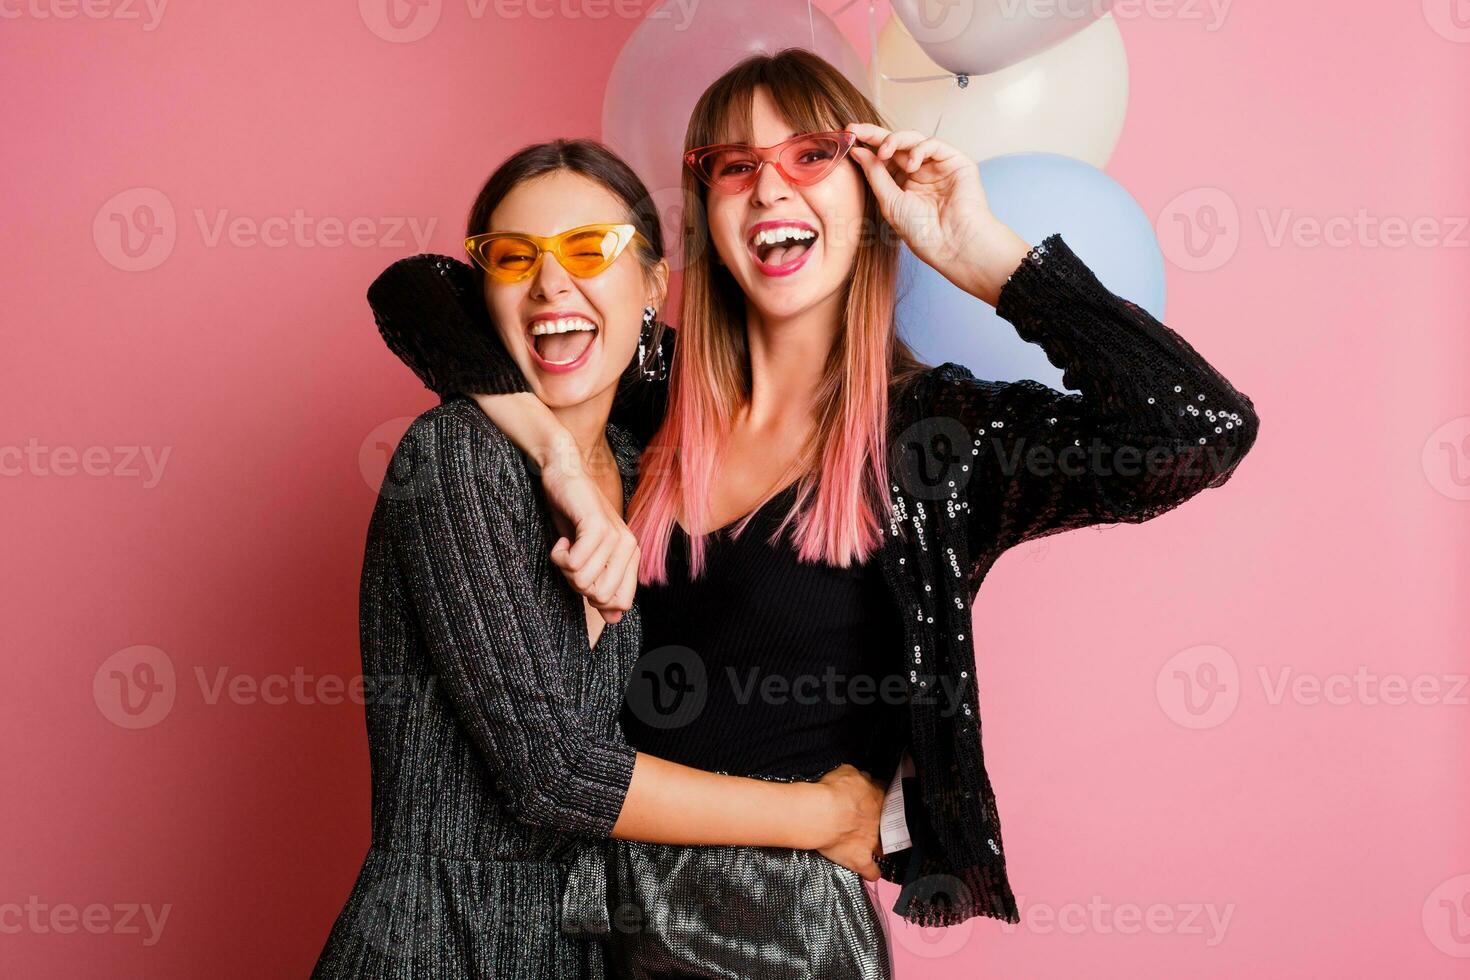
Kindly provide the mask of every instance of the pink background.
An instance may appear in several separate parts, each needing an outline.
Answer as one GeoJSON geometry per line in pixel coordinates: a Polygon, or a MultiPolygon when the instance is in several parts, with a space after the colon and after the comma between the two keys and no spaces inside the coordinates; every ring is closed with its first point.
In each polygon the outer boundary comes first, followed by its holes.
{"type": "MultiPolygon", "coordinates": [[[[6,684],[1,695],[0,972],[7,976],[289,977],[308,973],[368,845],[369,777],[362,711],[339,687],[359,672],[356,577],[385,444],[434,399],[381,346],[363,297],[367,283],[388,262],[421,248],[395,221],[435,222],[427,248],[454,254],[463,216],[483,176],[513,148],[556,135],[598,135],[603,81],[634,19],[472,17],[464,2],[444,0],[438,27],[412,44],[384,41],[353,3],[168,4],[160,21],[79,15],[61,0],[30,0],[0,24],[5,220],[0,227],[5,309],[0,431],[6,684]],[[174,236],[131,258],[110,218],[171,205],[174,236]],[[118,700],[111,672],[141,660],[164,691],[140,719],[118,700]],[[299,212],[313,224],[275,239],[267,219],[299,212]],[[336,243],[327,219],[363,221],[358,243],[336,243]],[[586,83],[549,81],[568,55],[586,83]],[[138,906],[169,917],[152,933],[138,906]],[[221,213],[238,233],[213,237],[221,213]]],[[[1207,273],[1169,265],[1169,321],[1253,399],[1264,421],[1259,442],[1231,484],[1147,525],[1076,532],[1019,549],[998,564],[976,608],[986,737],[1023,924],[979,919],[943,933],[894,925],[899,977],[1454,977],[1470,966],[1470,720],[1464,610],[1470,481],[1467,119],[1470,46],[1450,18],[1455,0],[1418,4],[1236,4],[1213,31],[1191,3],[1118,14],[1133,72],[1130,116],[1109,170],[1157,220],[1166,255],[1180,255],[1176,215],[1223,196],[1238,210],[1238,245],[1207,273]],[[1271,241],[1275,221],[1358,216],[1425,222],[1420,244],[1385,245],[1370,226],[1337,245],[1271,241]],[[1281,675],[1327,686],[1278,689],[1281,675]]],[[[866,57],[865,3],[839,18],[866,57]]]]}

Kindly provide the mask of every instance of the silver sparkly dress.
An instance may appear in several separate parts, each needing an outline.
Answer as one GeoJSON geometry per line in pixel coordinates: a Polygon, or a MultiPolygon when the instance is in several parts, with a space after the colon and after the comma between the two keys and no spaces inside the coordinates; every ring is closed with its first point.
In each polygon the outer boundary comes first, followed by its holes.
{"type": "MultiPolygon", "coordinates": [[[[635,759],[616,726],[624,684],[641,645],[637,610],[605,628],[590,652],[582,602],[549,560],[551,526],[545,504],[524,458],[473,403],[454,398],[416,418],[395,451],[369,526],[360,592],[361,638],[372,783],[371,845],[312,974],[318,978],[515,978],[546,980],[602,976],[605,942],[590,937],[606,919],[607,836],[621,808],[635,759]]],[[[638,450],[626,433],[611,425],[607,432],[630,496],[638,450]]]]}

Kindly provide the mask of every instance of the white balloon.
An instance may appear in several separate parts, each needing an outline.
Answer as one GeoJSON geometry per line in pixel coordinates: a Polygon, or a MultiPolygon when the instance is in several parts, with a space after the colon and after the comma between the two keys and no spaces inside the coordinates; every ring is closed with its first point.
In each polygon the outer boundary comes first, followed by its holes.
{"type": "Polygon", "coordinates": [[[1040,53],[1084,29],[1108,12],[1112,0],[1079,0],[1071,3],[1055,2],[1037,3],[1032,0],[892,0],[892,10],[930,57],[947,71],[971,75],[992,73],[1040,53]]]}
{"type": "Polygon", "coordinates": [[[890,19],[880,34],[871,82],[883,114],[895,128],[918,130],[948,142],[977,162],[1011,152],[1051,152],[1079,159],[1101,169],[1109,159],[1121,134],[1128,102],[1128,64],[1122,38],[1114,18],[1109,14],[1074,36],[1036,56],[992,74],[970,77],[964,89],[953,79],[904,83],[883,79],[919,77],[945,73],[929,57],[896,17],[890,19]]]}

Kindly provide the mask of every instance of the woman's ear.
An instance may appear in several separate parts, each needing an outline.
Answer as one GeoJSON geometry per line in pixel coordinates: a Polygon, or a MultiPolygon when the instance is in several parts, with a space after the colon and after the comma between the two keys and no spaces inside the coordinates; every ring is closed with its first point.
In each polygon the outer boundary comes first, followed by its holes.
{"type": "Polygon", "coordinates": [[[656,309],[662,309],[667,296],[670,267],[666,259],[661,258],[653,268],[652,273],[653,281],[648,305],[652,306],[656,309]]]}

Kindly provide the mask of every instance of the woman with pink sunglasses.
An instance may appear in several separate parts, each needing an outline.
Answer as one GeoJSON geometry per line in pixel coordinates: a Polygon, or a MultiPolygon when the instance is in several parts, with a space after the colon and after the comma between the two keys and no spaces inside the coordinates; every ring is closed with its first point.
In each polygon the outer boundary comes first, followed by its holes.
{"type": "MultiPolygon", "coordinates": [[[[903,886],[894,910],[915,924],[950,925],[980,914],[1018,922],[993,791],[983,763],[970,606],[985,575],[1002,552],[1021,542],[1093,524],[1146,521],[1229,479],[1258,435],[1255,407],[1177,333],[1104,287],[1057,234],[1031,246],[989,212],[977,165],[940,140],[886,129],[878,112],[833,66],[802,50],[750,57],[712,84],[695,107],[686,136],[686,197],[702,202],[686,222],[682,322],[665,391],[614,413],[648,441],[627,521],[642,549],[636,577],[645,646],[621,718],[631,745],[692,766],[766,778],[810,779],[845,761],[883,781],[909,762],[915,778],[903,781],[905,841],[878,861],[884,877],[903,886]],[[1040,344],[1076,394],[1032,382],[985,382],[957,365],[922,366],[895,335],[894,312],[899,240],[957,286],[994,305],[1023,339],[1040,344]],[[699,704],[682,714],[675,692],[699,704]]],[[[856,874],[769,848],[701,848],[621,842],[614,849],[611,902],[640,910],[641,928],[613,937],[620,970],[634,977],[889,977],[891,968],[879,917],[856,874]]],[[[544,458],[567,437],[517,371],[538,345],[535,336],[495,338],[452,328],[453,311],[424,311],[419,329],[483,410],[522,447],[544,458]]],[[[593,605],[612,613],[625,608],[627,577],[607,572],[622,521],[580,488],[592,479],[570,455],[541,473],[553,497],[567,501],[577,530],[551,557],[593,605]]]]}

